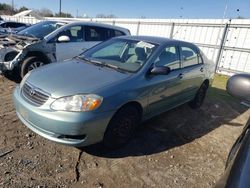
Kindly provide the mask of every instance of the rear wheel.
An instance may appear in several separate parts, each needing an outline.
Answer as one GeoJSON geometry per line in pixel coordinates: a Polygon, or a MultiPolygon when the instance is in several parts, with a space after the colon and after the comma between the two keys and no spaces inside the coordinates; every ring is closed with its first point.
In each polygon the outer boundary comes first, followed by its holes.
{"type": "Polygon", "coordinates": [[[45,63],[44,61],[39,58],[35,56],[31,56],[33,57],[29,57],[24,60],[21,66],[21,70],[20,75],[22,78],[30,71],[39,67],[43,66],[45,63]]]}
{"type": "Polygon", "coordinates": [[[189,104],[191,108],[196,109],[200,107],[202,105],[205,98],[208,87],[208,84],[205,82],[203,82],[203,83],[200,87],[196,94],[194,99],[192,101],[191,100],[189,104]]]}
{"type": "Polygon", "coordinates": [[[126,106],[122,108],[113,116],[105,132],[103,142],[106,147],[110,149],[116,149],[126,144],[133,135],[135,132],[136,128],[140,121],[141,117],[141,115],[139,111],[136,107],[132,106],[126,106]]]}

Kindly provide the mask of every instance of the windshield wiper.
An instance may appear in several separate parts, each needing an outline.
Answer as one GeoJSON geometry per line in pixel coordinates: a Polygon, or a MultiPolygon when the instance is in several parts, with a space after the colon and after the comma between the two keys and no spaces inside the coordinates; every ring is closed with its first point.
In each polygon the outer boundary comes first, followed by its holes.
{"type": "Polygon", "coordinates": [[[92,60],[88,58],[81,56],[76,56],[79,58],[85,60],[85,61],[93,64],[98,66],[102,66],[103,68],[104,65],[105,64],[99,61],[93,60],[92,60]]]}
{"type": "Polygon", "coordinates": [[[98,66],[112,68],[110,69],[114,69],[120,72],[125,73],[126,71],[115,65],[105,63],[95,60],[90,59],[82,56],[80,57],[79,55],[78,58],[85,60],[85,61],[93,64],[98,66]]]}
{"type": "Polygon", "coordinates": [[[114,69],[117,71],[122,72],[120,73],[125,73],[128,71],[124,71],[126,70],[119,68],[121,67],[115,66],[117,65],[107,64],[106,63],[102,65],[104,65],[104,66],[109,68],[114,69]]]}

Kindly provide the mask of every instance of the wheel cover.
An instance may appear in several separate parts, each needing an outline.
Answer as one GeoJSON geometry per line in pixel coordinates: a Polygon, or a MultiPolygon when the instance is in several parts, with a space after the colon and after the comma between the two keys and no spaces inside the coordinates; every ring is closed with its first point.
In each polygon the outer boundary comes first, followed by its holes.
{"type": "Polygon", "coordinates": [[[197,104],[200,105],[201,105],[205,97],[206,89],[203,87],[202,87],[197,97],[197,104]]]}
{"type": "Polygon", "coordinates": [[[132,125],[132,124],[131,120],[127,119],[123,119],[119,121],[119,126],[117,126],[114,130],[114,134],[119,137],[125,138],[129,136],[131,131],[132,125]]]}
{"type": "Polygon", "coordinates": [[[40,61],[37,61],[33,62],[30,66],[29,64],[28,71],[30,71],[39,67],[43,66],[44,64],[44,63],[40,61]]]}

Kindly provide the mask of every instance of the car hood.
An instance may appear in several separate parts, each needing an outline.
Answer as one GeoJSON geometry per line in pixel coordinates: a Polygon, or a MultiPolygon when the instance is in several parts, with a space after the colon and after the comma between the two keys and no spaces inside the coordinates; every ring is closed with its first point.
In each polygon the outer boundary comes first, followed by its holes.
{"type": "Polygon", "coordinates": [[[51,97],[55,98],[77,94],[90,93],[94,93],[96,90],[127,78],[131,75],[130,74],[122,73],[110,68],[97,66],[92,64],[86,63],[85,61],[76,59],[71,60],[58,63],[53,63],[42,67],[31,72],[30,76],[25,80],[32,85],[52,95],[51,97]]]}
{"type": "Polygon", "coordinates": [[[8,47],[12,47],[14,46],[20,49],[22,49],[26,47],[26,46],[31,44],[34,43],[38,42],[41,39],[29,37],[19,35],[9,34],[5,34],[0,36],[0,48],[8,47]]]}

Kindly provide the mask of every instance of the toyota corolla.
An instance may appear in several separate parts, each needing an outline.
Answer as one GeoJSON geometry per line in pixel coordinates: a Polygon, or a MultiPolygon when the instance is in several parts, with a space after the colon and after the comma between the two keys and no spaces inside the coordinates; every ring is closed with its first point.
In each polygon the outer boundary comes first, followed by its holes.
{"type": "Polygon", "coordinates": [[[126,144],[136,130],[137,126],[143,121],[177,106],[188,102],[192,108],[200,107],[205,97],[207,89],[212,82],[214,71],[214,64],[202,53],[198,47],[191,43],[157,37],[135,36],[122,36],[102,43],[85,52],[81,55],[71,60],[60,63],[56,63],[42,67],[32,71],[26,75],[20,85],[15,88],[14,99],[17,115],[24,124],[33,131],[42,136],[55,142],[73,146],[80,147],[103,141],[104,145],[110,148],[116,148],[126,144]]]}

